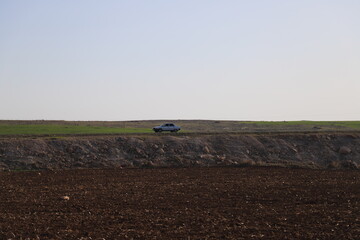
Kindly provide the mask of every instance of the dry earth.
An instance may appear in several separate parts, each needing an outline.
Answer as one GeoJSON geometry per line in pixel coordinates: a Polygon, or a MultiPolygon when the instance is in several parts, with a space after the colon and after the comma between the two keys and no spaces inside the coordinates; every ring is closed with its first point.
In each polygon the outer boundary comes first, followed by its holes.
{"type": "Polygon", "coordinates": [[[73,170],[62,171],[0,172],[0,239],[360,239],[360,172],[349,170],[325,170],[270,168],[208,168],[151,169],[73,170]]]}
{"type": "Polygon", "coordinates": [[[204,166],[246,166],[250,165],[265,166],[305,167],[310,168],[340,168],[357,169],[360,163],[360,133],[304,133],[282,134],[278,133],[266,134],[198,134],[160,134],[134,135],[71,137],[5,137],[0,140],[0,170],[21,170],[58,169],[129,167],[181,167],[204,166]]]}

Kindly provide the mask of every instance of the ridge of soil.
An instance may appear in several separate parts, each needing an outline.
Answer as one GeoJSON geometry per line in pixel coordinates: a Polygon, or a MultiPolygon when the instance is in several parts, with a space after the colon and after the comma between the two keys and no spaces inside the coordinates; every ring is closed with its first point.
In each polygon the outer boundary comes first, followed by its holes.
{"type": "Polygon", "coordinates": [[[169,167],[220,166],[276,166],[310,168],[346,168],[357,169],[360,164],[360,134],[355,132],[350,133],[328,133],[256,134],[159,134],[104,136],[40,137],[27,138],[17,137],[0,138],[0,170],[24,170],[98,168],[169,167]]]}

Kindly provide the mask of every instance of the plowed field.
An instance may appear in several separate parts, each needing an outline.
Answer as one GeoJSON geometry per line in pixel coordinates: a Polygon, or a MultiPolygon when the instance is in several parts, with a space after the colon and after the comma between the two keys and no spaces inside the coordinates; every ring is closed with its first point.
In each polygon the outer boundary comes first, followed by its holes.
{"type": "Polygon", "coordinates": [[[105,170],[79,170],[31,172],[0,172],[0,239],[360,239],[360,171],[292,169],[274,168],[182,168],[180,169],[127,169],[105,170]]]}

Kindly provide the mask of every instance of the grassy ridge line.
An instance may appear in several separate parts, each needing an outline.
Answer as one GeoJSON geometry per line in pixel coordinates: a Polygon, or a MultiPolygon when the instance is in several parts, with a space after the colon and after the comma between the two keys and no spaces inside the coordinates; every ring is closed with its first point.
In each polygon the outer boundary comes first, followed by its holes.
{"type": "Polygon", "coordinates": [[[151,129],[141,128],[129,128],[107,127],[88,126],[56,125],[0,125],[0,135],[30,135],[59,134],[95,134],[128,133],[149,133],[153,131],[151,129]]]}
{"type": "MultiPolygon", "coordinates": [[[[267,132],[302,132],[337,131],[360,131],[360,121],[285,121],[279,122],[253,121],[244,121],[240,122],[230,121],[198,121],[184,120],[179,122],[182,127],[182,133],[204,133],[208,132],[215,133],[226,133],[267,132]]],[[[159,125],[154,122],[145,121],[129,122],[64,122],[64,124],[48,122],[45,121],[40,124],[36,122],[35,124],[30,122],[24,123],[18,121],[0,122],[0,136],[23,135],[79,135],[88,134],[92,135],[99,134],[141,134],[152,133],[152,126],[159,125]]]]}
{"type": "Polygon", "coordinates": [[[295,126],[308,125],[329,126],[334,126],[351,128],[360,130],[360,121],[253,121],[255,122],[249,121],[245,121],[247,122],[241,122],[239,123],[250,124],[255,124],[261,126],[267,125],[270,126],[295,126]]]}

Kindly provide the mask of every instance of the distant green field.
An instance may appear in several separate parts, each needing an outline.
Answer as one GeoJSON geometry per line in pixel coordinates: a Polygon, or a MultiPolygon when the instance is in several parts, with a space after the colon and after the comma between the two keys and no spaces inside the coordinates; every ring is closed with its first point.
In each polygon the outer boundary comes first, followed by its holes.
{"type": "Polygon", "coordinates": [[[267,125],[268,126],[302,126],[309,125],[313,126],[334,127],[342,127],[356,129],[360,130],[360,121],[256,121],[252,122],[248,121],[250,122],[242,122],[240,123],[249,124],[255,124],[261,126],[267,125]]]}
{"type": "Polygon", "coordinates": [[[153,131],[147,128],[129,128],[109,127],[87,126],[65,125],[4,125],[0,124],[0,135],[50,135],[55,134],[53,135],[60,134],[105,134],[128,133],[148,133],[153,131]]]}
{"type": "MultiPolygon", "coordinates": [[[[116,134],[139,133],[152,133],[152,127],[169,121],[164,120],[152,121],[137,121],[99,122],[75,121],[71,122],[63,121],[0,121],[0,135],[37,135],[96,134],[116,134]]],[[[225,132],[286,132],[337,131],[347,131],[360,130],[360,121],[225,121],[203,120],[178,120],[174,123],[182,127],[181,133],[212,132],[216,132],[220,133],[225,132]]]]}

